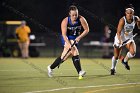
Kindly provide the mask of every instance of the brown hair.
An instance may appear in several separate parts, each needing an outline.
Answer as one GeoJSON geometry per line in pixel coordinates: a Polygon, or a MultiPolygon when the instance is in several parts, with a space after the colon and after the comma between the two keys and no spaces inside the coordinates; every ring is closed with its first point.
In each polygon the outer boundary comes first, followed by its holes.
{"type": "Polygon", "coordinates": [[[134,8],[132,4],[128,4],[125,8],[125,10],[128,8],[132,8],[134,11],[134,8]]]}
{"type": "Polygon", "coordinates": [[[69,8],[69,12],[72,10],[78,10],[78,9],[75,5],[71,5],[69,8]]]}

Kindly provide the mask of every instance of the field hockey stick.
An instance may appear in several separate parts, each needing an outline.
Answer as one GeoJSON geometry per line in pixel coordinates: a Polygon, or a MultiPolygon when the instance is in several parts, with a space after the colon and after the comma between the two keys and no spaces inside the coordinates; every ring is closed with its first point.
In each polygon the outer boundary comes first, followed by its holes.
{"type": "Polygon", "coordinates": [[[137,36],[137,33],[125,41],[119,46],[116,46],[115,44],[115,48],[119,48],[126,45],[129,40],[137,36]]]}
{"type": "Polygon", "coordinates": [[[61,65],[64,61],[64,59],[71,50],[74,45],[76,44],[76,39],[73,44],[72,43],[71,48],[69,48],[65,55],[63,57],[61,62],[59,63],[58,68],[60,67],[60,63],[61,65]]]}
{"type": "Polygon", "coordinates": [[[129,40],[137,36],[137,33],[131,37],[125,41],[124,41],[120,47],[125,46],[129,40]]]}

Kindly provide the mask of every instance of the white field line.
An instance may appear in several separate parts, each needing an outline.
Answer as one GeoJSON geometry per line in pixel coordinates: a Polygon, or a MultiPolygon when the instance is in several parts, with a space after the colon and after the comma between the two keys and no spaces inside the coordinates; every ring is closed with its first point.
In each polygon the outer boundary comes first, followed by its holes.
{"type": "Polygon", "coordinates": [[[89,86],[77,87],[72,87],[60,88],[47,90],[34,91],[28,92],[23,92],[26,93],[37,93],[50,92],[63,90],[76,89],[90,88],[96,87],[95,88],[103,87],[107,87],[112,86],[110,87],[115,86],[120,86],[129,85],[133,85],[140,84],[140,82],[136,82],[138,83],[130,83],[118,84],[104,85],[93,86],[89,86]]]}

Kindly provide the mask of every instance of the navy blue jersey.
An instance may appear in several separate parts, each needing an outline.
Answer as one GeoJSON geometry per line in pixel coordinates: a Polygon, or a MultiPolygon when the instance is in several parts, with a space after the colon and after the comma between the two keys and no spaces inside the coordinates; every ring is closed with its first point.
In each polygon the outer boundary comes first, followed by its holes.
{"type": "Polygon", "coordinates": [[[80,35],[81,33],[82,28],[80,20],[80,17],[79,19],[80,15],[77,19],[76,21],[73,25],[70,18],[68,15],[68,19],[67,30],[67,36],[76,36],[76,37],[80,35]]]}
{"type": "MultiPolygon", "coordinates": [[[[75,40],[77,37],[78,36],[81,34],[81,30],[83,30],[80,20],[80,16],[79,16],[74,24],[73,25],[70,18],[68,15],[68,19],[67,30],[67,34],[68,40],[75,40]]],[[[65,43],[65,42],[63,38],[63,36],[61,36],[61,41],[63,46],[65,43]]]]}

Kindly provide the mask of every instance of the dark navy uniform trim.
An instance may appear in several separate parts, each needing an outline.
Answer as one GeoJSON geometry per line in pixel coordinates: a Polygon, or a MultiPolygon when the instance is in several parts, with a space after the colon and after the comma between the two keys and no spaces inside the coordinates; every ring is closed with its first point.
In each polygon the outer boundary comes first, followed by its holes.
{"type": "Polygon", "coordinates": [[[77,22],[80,21],[78,16],[78,18],[77,18],[75,23],[73,25],[71,19],[70,20],[70,16],[68,16],[68,24],[72,25],[70,26],[74,26],[79,23],[77,22]]]}

